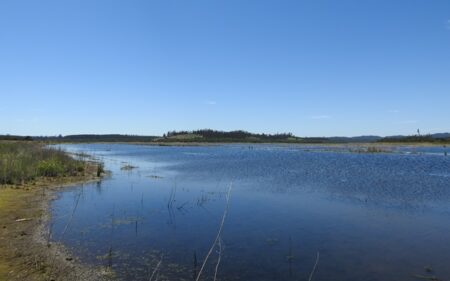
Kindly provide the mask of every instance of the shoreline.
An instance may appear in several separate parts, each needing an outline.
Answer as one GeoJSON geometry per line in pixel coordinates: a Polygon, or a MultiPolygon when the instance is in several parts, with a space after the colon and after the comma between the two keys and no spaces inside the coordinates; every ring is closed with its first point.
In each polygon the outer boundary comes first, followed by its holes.
{"type": "Polygon", "coordinates": [[[237,145],[253,146],[262,145],[294,146],[377,146],[407,146],[430,147],[450,146],[450,143],[417,142],[362,142],[340,143],[303,143],[275,142],[56,142],[54,143],[50,143],[48,144],[56,145],[73,144],[71,145],[82,144],[125,144],[136,145],[159,146],[209,146],[237,145]]]}
{"type": "Polygon", "coordinates": [[[97,177],[93,172],[83,176],[78,176],[55,179],[46,179],[33,184],[28,184],[19,187],[7,186],[0,188],[0,250],[0,280],[65,280],[69,281],[82,280],[112,280],[113,273],[103,267],[83,263],[66,247],[60,243],[51,241],[51,231],[49,227],[51,219],[51,202],[57,198],[57,192],[73,186],[101,181],[103,177],[97,177]]]}

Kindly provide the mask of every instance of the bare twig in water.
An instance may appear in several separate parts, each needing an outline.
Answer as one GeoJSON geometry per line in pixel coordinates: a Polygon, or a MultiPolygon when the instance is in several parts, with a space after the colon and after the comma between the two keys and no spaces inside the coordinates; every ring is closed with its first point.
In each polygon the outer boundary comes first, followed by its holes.
{"type": "MultiPolygon", "coordinates": [[[[153,278],[157,272],[158,271],[163,259],[163,255],[161,255],[161,257],[154,270],[151,275],[149,279],[149,281],[152,281],[153,278]]],[[[157,279],[157,274],[156,276],[156,281],[157,279]]]]}
{"type": "MultiPolygon", "coordinates": [[[[64,236],[68,228],[72,221],[80,199],[82,192],[79,192],[77,195],[76,201],[70,217],[64,228],[64,229],[61,235],[61,241],[64,236]]],[[[54,263],[56,258],[56,251],[55,251],[51,260],[49,274],[48,273],[49,279],[50,280],[54,279],[52,277],[54,267],[54,263]]]]}
{"type": "Polygon", "coordinates": [[[217,263],[215,269],[214,277],[214,281],[216,281],[218,269],[221,261],[222,253],[222,240],[223,239],[219,238],[218,245],[219,248],[218,253],[218,258],[217,263]]]}
{"type": "Polygon", "coordinates": [[[204,260],[202,265],[197,276],[196,281],[198,281],[200,278],[204,268],[213,250],[219,241],[220,240],[223,227],[228,210],[229,205],[229,201],[232,187],[232,183],[231,181],[228,192],[226,196],[226,206],[224,211],[219,229],[216,237],[204,260]]]}
{"type": "Polygon", "coordinates": [[[441,280],[434,276],[425,276],[416,274],[412,276],[417,279],[428,280],[435,281],[439,281],[441,280]]]}
{"type": "Polygon", "coordinates": [[[176,182],[174,186],[175,187],[172,187],[167,204],[167,207],[169,215],[169,219],[168,224],[176,226],[175,225],[175,214],[173,208],[173,204],[176,200],[175,199],[177,187],[176,182]]]}
{"type": "Polygon", "coordinates": [[[313,268],[310,274],[308,281],[310,281],[314,278],[313,277],[314,274],[319,261],[319,252],[317,252],[317,255],[315,263],[313,268]]]}
{"type": "Polygon", "coordinates": [[[183,209],[185,205],[189,203],[187,200],[186,202],[185,202],[176,208],[179,210],[183,209]]]}
{"type": "Polygon", "coordinates": [[[113,255],[112,246],[110,246],[108,253],[108,267],[111,268],[112,268],[112,261],[113,263],[112,259],[113,255]]]}
{"type": "Polygon", "coordinates": [[[33,219],[31,218],[22,218],[20,219],[16,219],[15,222],[19,222],[30,221],[33,219]]]}
{"type": "Polygon", "coordinates": [[[292,277],[292,262],[294,258],[293,254],[292,245],[292,238],[293,237],[289,236],[289,252],[287,258],[289,265],[289,277],[292,277]]]}
{"type": "Polygon", "coordinates": [[[193,256],[194,265],[193,280],[195,280],[197,275],[197,258],[196,251],[194,251],[194,258],[193,256]]]}
{"type": "Polygon", "coordinates": [[[68,228],[72,221],[76,210],[79,202],[80,196],[81,198],[81,193],[79,193],[77,197],[75,205],[73,209],[70,217],[69,220],[65,226],[65,227],[61,235],[61,239],[63,238],[68,228]]]}
{"type": "Polygon", "coordinates": [[[171,190],[171,194],[170,192],[169,199],[167,205],[168,209],[174,208],[173,207],[173,203],[175,202],[175,198],[177,187],[175,183],[175,185],[171,190]]]}

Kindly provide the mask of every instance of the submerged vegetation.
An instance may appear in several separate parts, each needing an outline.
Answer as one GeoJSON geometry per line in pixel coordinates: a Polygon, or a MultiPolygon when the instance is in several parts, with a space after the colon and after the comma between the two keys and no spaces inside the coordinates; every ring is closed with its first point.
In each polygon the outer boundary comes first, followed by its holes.
{"type": "Polygon", "coordinates": [[[121,169],[122,170],[129,171],[134,169],[138,167],[134,166],[133,166],[129,164],[126,164],[122,166],[121,169]]]}
{"type": "Polygon", "coordinates": [[[359,147],[351,148],[350,147],[349,152],[358,153],[392,153],[392,149],[386,147],[380,146],[369,146],[365,147],[359,147]]]}
{"type": "MultiPolygon", "coordinates": [[[[23,184],[27,182],[32,181],[40,177],[56,177],[75,176],[85,173],[87,162],[75,159],[61,150],[47,147],[39,143],[28,141],[4,141],[0,143],[0,184],[3,185],[7,184],[12,185],[23,184]]],[[[99,169],[98,174],[101,174],[103,171],[99,169]]]]}

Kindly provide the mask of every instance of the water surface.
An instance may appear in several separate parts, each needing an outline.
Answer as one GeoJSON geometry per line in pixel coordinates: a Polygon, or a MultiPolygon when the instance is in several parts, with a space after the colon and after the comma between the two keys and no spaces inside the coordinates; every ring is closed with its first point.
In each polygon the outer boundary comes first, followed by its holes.
{"type": "MultiPolygon", "coordinates": [[[[67,151],[88,153],[103,161],[112,174],[100,183],[74,187],[61,192],[59,198],[53,202],[52,238],[61,241],[74,251],[83,261],[113,268],[121,280],[147,280],[162,257],[158,280],[192,280],[216,236],[226,205],[225,196],[232,182],[231,198],[222,236],[222,255],[218,273],[218,280],[307,280],[319,253],[319,260],[313,280],[417,280],[414,275],[435,276],[445,280],[450,278],[450,157],[444,156],[444,147],[396,147],[393,153],[350,153],[346,150],[320,146],[233,145],[193,147],[167,147],[114,144],[62,145],[67,151]],[[127,164],[138,167],[131,170],[120,169],[127,164]],[[426,272],[425,268],[432,268],[432,273],[426,272]]],[[[207,264],[202,280],[212,280],[218,256],[216,249],[207,264]]]]}

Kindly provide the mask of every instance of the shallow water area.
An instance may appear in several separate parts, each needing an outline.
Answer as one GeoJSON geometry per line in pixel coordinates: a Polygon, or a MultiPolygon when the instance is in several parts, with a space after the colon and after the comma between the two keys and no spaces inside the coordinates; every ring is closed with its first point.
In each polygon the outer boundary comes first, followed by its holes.
{"type": "MultiPolygon", "coordinates": [[[[317,260],[313,280],[417,280],[417,276],[436,276],[443,280],[450,279],[450,157],[444,155],[445,147],[396,147],[388,153],[352,153],[347,150],[321,146],[233,145],[184,147],[116,144],[66,144],[59,147],[73,153],[86,153],[104,162],[111,175],[99,183],[81,185],[62,191],[52,205],[53,219],[51,225],[54,240],[62,242],[84,261],[113,268],[121,280],[148,280],[158,264],[159,280],[193,280],[216,236],[226,205],[226,194],[232,183],[229,207],[223,230],[221,258],[217,273],[217,280],[307,280],[317,260]],[[123,169],[126,164],[135,168],[123,169]]],[[[205,267],[201,280],[213,280],[218,257],[216,247],[205,267]]]]}

